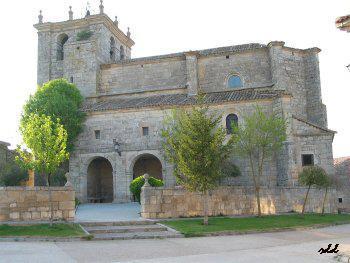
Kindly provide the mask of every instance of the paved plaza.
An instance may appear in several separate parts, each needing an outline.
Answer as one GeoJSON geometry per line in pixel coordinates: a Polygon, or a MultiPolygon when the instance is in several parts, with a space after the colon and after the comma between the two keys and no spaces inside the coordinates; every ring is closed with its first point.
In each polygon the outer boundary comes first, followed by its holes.
{"type": "Polygon", "coordinates": [[[145,240],[98,241],[60,242],[0,242],[0,262],[63,262],[67,263],[74,262],[160,262],[164,263],[173,262],[198,262],[202,263],[211,262],[304,262],[333,262],[333,254],[325,254],[321,255],[317,252],[321,247],[326,248],[328,244],[340,243],[339,249],[342,251],[346,250],[350,251],[350,224],[320,229],[297,231],[293,231],[217,237],[161,239],[145,240]]]}
{"type": "Polygon", "coordinates": [[[84,204],[80,204],[76,212],[75,221],[78,222],[109,222],[128,221],[132,221],[145,220],[140,217],[139,211],[140,213],[140,205],[136,201],[132,203],[125,203],[121,204],[109,203],[84,204]]]}

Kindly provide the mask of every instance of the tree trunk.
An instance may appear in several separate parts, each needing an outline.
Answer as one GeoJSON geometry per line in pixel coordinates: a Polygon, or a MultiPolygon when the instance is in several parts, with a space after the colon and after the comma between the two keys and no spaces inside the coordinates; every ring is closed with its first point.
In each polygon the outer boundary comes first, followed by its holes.
{"type": "Polygon", "coordinates": [[[309,191],[311,187],[311,185],[309,185],[305,198],[304,203],[302,209],[302,216],[304,213],[306,204],[309,192],[309,191]]]}
{"type": "Polygon", "coordinates": [[[50,222],[50,226],[54,225],[53,224],[53,209],[52,196],[51,189],[50,178],[51,180],[50,176],[51,177],[49,173],[47,182],[48,188],[49,198],[50,212],[50,216],[49,218],[50,222]]]}
{"type": "Polygon", "coordinates": [[[208,225],[208,209],[209,195],[209,191],[207,190],[202,194],[204,194],[203,197],[203,211],[204,215],[203,222],[204,225],[208,225]]]}
{"type": "Polygon", "coordinates": [[[257,203],[258,207],[258,217],[261,217],[261,211],[260,196],[260,190],[259,186],[255,186],[255,190],[257,203]]]}
{"type": "Polygon", "coordinates": [[[325,192],[324,198],[322,206],[322,213],[321,211],[322,215],[324,215],[325,205],[326,199],[327,197],[328,187],[326,187],[325,192]]]}
{"type": "Polygon", "coordinates": [[[256,176],[254,171],[254,167],[253,160],[252,156],[250,154],[250,163],[252,171],[252,175],[254,184],[255,193],[258,209],[258,217],[261,217],[261,212],[260,195],[260,176],[262,168],[262,164],[260,164],[260,160],[259,159],[258,168],[258,175],[256,176]]]}

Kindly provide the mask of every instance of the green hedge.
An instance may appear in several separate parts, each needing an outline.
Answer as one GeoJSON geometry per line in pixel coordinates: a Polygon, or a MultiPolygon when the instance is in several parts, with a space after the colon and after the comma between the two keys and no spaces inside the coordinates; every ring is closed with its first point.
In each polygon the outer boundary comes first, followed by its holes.
{"type": "MultiPolygon", "coordinates": [[[[136,201],[140,202],[140,199],[141,189],[145,182],[143,176],[139,176],[132,181],[130,185],[130,190],[134,196],[136,201]]],[[[151,186],[156,187],[160,187],[164,185],[163,181],[155,178],[154,177],[150,177],[148,181],[151,186]]]]}

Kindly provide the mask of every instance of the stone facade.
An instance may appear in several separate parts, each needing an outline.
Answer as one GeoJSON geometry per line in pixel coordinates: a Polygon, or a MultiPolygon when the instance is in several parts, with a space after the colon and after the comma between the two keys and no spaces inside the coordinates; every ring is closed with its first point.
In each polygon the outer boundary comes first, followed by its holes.
{"type": "MultiPolygon", "coordinates": [[[[0,187],[0,222],[13,221],[47,221],[50,217],[50,205],[49,200],[48,187],[0,187]]],[[[64,220],[69,221],[74,220],[75,212],[75,191],[70,187],[51,187],[53,207],[53,218],[56,220],[64,220]]]]}
{"type": "MultiPolygon", "coordinates": [[[[141,216],[144,218],[169,218],[188,217],[203,216],[203,196],[199,193],[191,193],[180,187],[143,187],[141,194],[141,216]]],[[[210,193],[209,204],[209,216],[230,215],[252,215],[257,214],[257,206],[254,189],[253,187],[229,187],[220,187],[210,193]]],[[[277,187],[273,188],[263,187],[261,190],[261,208],[263,214],[271,214],[293,212],[301,212],[304,199],[307,188],[303,187],[277,187]]],[[[306,212],[321,212],[322,208],[322,203],[325,191],[314,188],[310,190],[310,194],[306,207],[306,212]]],[[[327,201],[325,205],[325,213],[333,213],[337,212],[336,189],[329,190],[327,201]]]]}
{"type": "MultiPolygon", "coordinates": [[[[98,158],[103,158],[109,162],[112,168],[113,194],[113,202],[128,202],[133,199],[128,186],[135,176],[134,165],[138,159],[151,155],[158,160],[161,166],[161,174],[156,175],[163,178],[167,187],[176,185],[171,166],[164,160],[160,134],[164,117],[174,108],[189,106],[197,93],[204,93],[210,109],[224,115],[222,123],[225,127],[225,119],[228,114],[236,114],[239,119],[239,125],[244,125],[241,117],[253,111],[258,104],[267,114],[274,114],[287,118],[287,138],[282,150],[264,163],[263,185],[271,188],[297,186],[298,173],[302,168],[302,159],[305,154],[311,155],[314,163],[326,169],[329,174],[334,175],[332,151],[332,142],[335,133],[327,128],[326,107],[322,104],[318,59],[319,48],[301,49],[286,47],[284,42],[272,42],[266,45],[257,43],[131,59],[131,48],[134,43],[130,38],[130,34],[125,35],[119,29],[104,13],[79,19],[55,23],[40,23],[35,26],[38,31],[39,43],[38,66],[38,83],[41,84],[48,80],[59,77],[64,77],[75,83],[85,97],[84,110],[87,114],[85,126],[76,143],[76,147],[70,158],[70,176],[78,198],[83,202],[88,202],[91,184],[88,174],[91,169],[91,163],[98,158]],[[63,45],[64,59],[57,62],[57,47],[63,33],[69,38],[63,45]],[[244,85],[235,89],[228,87],[228,80],[232,75],[239,76],[244,85]],[[117,50],[110,46],[111,37],[127,51],[124,58],[116,54],[117,50]],[[88,28],[93,34],[88,40],[77,41],[77,33],[88,28]]],[[[241,168],[242,176],[225,181],[227,185],[252,186],[247,160],[233,156],[234,162],[241,168]]]]}

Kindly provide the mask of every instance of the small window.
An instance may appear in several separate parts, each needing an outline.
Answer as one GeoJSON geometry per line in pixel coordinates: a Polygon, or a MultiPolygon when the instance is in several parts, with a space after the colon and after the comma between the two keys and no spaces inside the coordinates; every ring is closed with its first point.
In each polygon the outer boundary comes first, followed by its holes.
{"type": "Polygon", "coordinates": [[[343,198],[338,198],[338,202],[341,203],[343,202],[343,198]]]}
{"type": "Polygon", "coordinates": [[[142,132],[143,136],[148,136],[149,134],[149,127],[142,127],[142,132]]]}
{"type": "Polygon", "coordinates": [[[100,131],[101,130],[96,130],[94,131],[95,135],[95,139],[100,139],[100,134],[101,136],[100,131]]]}
{"type": "Polygon", "coordinates": [[[228,78],[228,88],[239,88],[243,87],[242,81],[240,77],[237,75],[233,75],[228,78]]]}
{"type": "Polygon", "coordinates": [[[312,154],[302,154],[302,166],[310,166],[314,165],[314,155],[312,154]]]}
{"type": "Polygon", "coordinates": [[[232,134],[233,132],[233,125],[238,125],[238,116],[235,114],[229,114],[228,116],[227,114],[226,121],[226,130],[227,134],[232,134]]]}
{"type": "Polygon", "coordinates": [[[74,79],[72,75],[70,78],[70,82],[73,83],[74,81],[74,79]]]}
{"type": "Polygon", "coordinates": [[[226,55],[226,59],[229,59],[231,57],[228,55],[226,55]]]}

